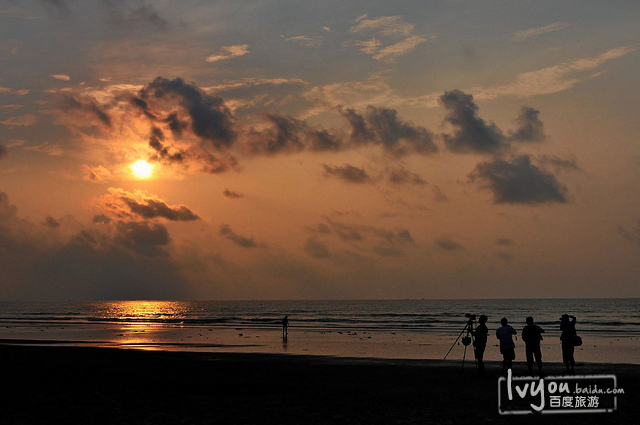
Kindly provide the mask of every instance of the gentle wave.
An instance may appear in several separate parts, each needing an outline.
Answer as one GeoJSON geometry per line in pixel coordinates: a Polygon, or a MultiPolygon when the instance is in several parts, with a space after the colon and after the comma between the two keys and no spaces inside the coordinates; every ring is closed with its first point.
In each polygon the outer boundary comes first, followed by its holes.
{"type": "Polygon", "coordinates": [[[0,322],[11,324],[37,324],[43,326],[51,324],[154,324],[172,326],[226,326],[267,327],[280,326],[284,314],[289,315],[291,327],[324,328],[409,329],[413,330],[448,329],[462,329],[468,321],[465,312],[476,312],[488,315],[490,329],[496,328],[500,318],[504,316],[513,319],[511,324],[518,330],[524,325],[524,318],[529,315],[536,316],[536,323],[551,332],[557,331],[559,326],[558,317],[568,311],[578,316],[577,327],[581,331],[617,334],[621,332],[640,333],[639,301],[635,299],[578,300],[391,300],[361,301],[222,301],[215,302],[127,301],[50,303],[0,303],[0,322]]]}

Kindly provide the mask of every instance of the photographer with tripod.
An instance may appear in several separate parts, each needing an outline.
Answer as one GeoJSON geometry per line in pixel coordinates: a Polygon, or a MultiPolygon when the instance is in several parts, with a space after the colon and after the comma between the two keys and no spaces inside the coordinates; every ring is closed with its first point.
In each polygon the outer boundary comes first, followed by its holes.
{"type": "Polygon", "coordinates": [[[475,330],[474,327],[476,316],[476,314],[464,314],[468,320],[464,327],[444,357],[445,360],[454,347],[462,337],[461,342],[464,346],[464,350],[462,362],[462,366],[464,369],[467,347],[473,344],[476,361],[476,368],[478,368],[478,373],[484,373],[484,366],[482,359],[486,345],[488,330],[484,324],[487,320],[486,316],[480,316],[480,324],[475,330]],[[481,351],[479,351],[478,344],[478,340],[480,343],[481,351]],[[466,332],[466,336],[462,336],[466,332]],[[478,353],[480,353],[480,357],[478,357],[478,353]]]}

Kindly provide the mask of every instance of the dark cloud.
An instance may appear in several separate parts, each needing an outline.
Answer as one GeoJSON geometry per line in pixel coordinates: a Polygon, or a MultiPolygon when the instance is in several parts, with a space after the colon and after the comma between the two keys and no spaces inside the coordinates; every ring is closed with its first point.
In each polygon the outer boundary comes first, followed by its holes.
{"type": "Polygon", "coordinates": [[[618,233],[626,240],[633,243],[640,245],[640,219],[638,219],[635,227],[628,229],[622,226],[618,227],[618,233]]]}
{"type": "Polygon", "coordinates": [[[409,243],[413,243],[414,241],[408,230],[404,229],[399,229],[395,232],[382,228],[371,228],[374,234],[379,237],[384,239],[390,243],[397,243],[402,244],[409,243]]]}
{"type": "Polygon", "coordinates": [[[385,242],[391,244],[405,244],[414,242],[413,238],[408,230],[400,228],[393,230],[371,226],[344,223],[325,217],[325,223],[319,223],[316,229],[312,229],[318,233],[325,234],[334,233],[342,240],[346,242],[359,242],[365,239],[363,234],[367,234],[385,242]]]}
{"type": "Polygon", "coordinates": [[[187,207],[183,205],[169,205],[161,199],[140,191],[128,192],[122,189],[110,188],[109,194],[102,197],[102,203],[105,209],[117,217],[122,218],[134,218],[138,217],[146,219],[163,218],[173,221],[190,221],[199,220],[199,217],[187,207]]]}
{"type": "Polygon", "coordinates": [[[236,233],[231,229],[229,225],[222,224],[219,231],[220,235],[240,246],[244,248],[252,248],[258,246],[253,237],[249,238],[243,236],[236,233]]]}
{"type": "Polygon", "coordinates": [[[457,131],[452,135],[443,133],[442,137],[448,149],[458,153],[495,153],[509,148],[500,129],[492,123],[488,124],[477,115],[478,107],[473,100],[473,96],[458,90],[446,91],[440,98],[439,101],[446,111],[445,121],[452,125],[457,131]]]}
{"type": "Polygon", "coordinates": [[[0,221],[8,221],[14,218],[17,214],[17,210],[16,205],[10,204],[8,196],[6,193],[0,191],[0,221]]]}
{"type": "Polygon", "coordinates": [[[52,297],[66,299],[173,299],[190,298],[190,291],[188,285],[180,276],[176,265],[163,249],[162,236],[144,236],[132,229],[123,230],[127,235],[120,234],[122,245],[111,240],[83,231],[59,248],[48,252],[45,257],[31,262],[36,272],[26,278],[29,284],[23,286],[23,293],[31,289],[29,297],[52,297]]]}
{"type": "Polygon", "coordinates": [[[374,247],[374,252],[379,255],[381,256],[390,257],[400,257],[405,255],[405,252],[399,249],[393,247],[387,246],[381,246],[379,245],[374,247]]]}
{"type": "Polygon", "coordinates": [[[173,136],[178,138],[182,137],[183,131],[188,128],[188,122],[182,121],[178,118],[178,114],[174,112],[168,115],[165,119],[161,121],[167,124],[173,135],[173,136]]]}
{"type": "Polygon", "coordinates": [[[270,127],[260,132],[252,130],[249,136],[249,149],[251,153],[268,154],[273,154],[283,152],[291,152],[300,151],[305,147],[304,135],[305,123],[289,116],[281,116],[273,114],[263,114],[263,118],[269,122],[270,127]]]}
{"type": "Polygon", "coordinates": [[[161,121],[154,114],[149,111],[149,105],[146,101],[141,99],[135,95],[131,95],[129,100],[134,107],[142,111],[145,116],[151,120],[156,121],[156,120],[161,121]]]}
{"type": "Polygon", "coordinates": [[[235,157],[226,153],[217,155],[199,148],[193,147],[186,151],[186,156],[189,160],[190,167],[196,166],[198,167],[198,171],[209,174],[218,174],[232,169],[237,170],[239,166],[235,157]]]}
{"type": "Polygon", "coordinates": [[[42,224],[43,225],[46,227],[52,228],[53,229],[58,228],[60,227],[60,223],[57,220],[50,216],[47,216],[42,224]]]}
{"type": "Polygon", "coordinates": [[[324,175],[328,177],[336,177],[346,182],[359,184],[371,182],[371,178],[364,169],[353,166],[349,164],[345,164],[343,167],[337,166],[331,166],[323,164],[324,171],[324,175]]]}
{"type": "Polygon", "coordinates": [[[105,109],[95,98],[86,95],[78,96],[68,93],[60,93],[60,107],[63,112],[68,113],[78,113],[96,118],[98,119],[101,124],[107,127],[112,127],[112,121],[110,116],[105,109]]]}
{"type": "Polygon", "coordinates": [[[108,224],[112,222],[111,218],[103,214],[98,214],[100,215],[94,215],[92,222],[97,224],[99,223],[104,224],[108,224]]]}
{"type": "Polygon", "coordinates": [[[437,202],[444,202],[448,201],[448,197],[444,194],[438,186],[432,185],[431,190],[432,188],[433,197],[432,199],[437,202]]]}
{"type": "Polygon", "coordinates": [[[189,129],[198,137],[209,145],[217,149],[231,146],[236,139],[235,118],[232,113],[227,107],[223,99],[209,95],[194,85],[188,84],[179,78],[171,80],[162,77],[158,77],[139,91],[138,96],[131,99],[132,104],[141,109],[148,118],[168,123],[173,132],[189,129]],[[182,109],[179,114],[170,109],[163,111],[159,101],[170,102],[176,102],[182,109]],[[155,110],[156,102],[159,110],[155,110]],[[164,111],[167,115],[162,117],[164,111]]]}
{"type": "Polygon", "coordinates": [[[116,26],[119,30],[137,30],[150,27],[159,30],[163,30],[168,27],[168,23],[157,11],[154,7],[148,4],[142,4],[135,6],[131,6],[126,2],[118,0],[102,0],[108,9],[108,22],[112,25],[116,26]]]}
{"type": "Polygon", "coordinates": [[[390,239],[392,241],[397,238],[401,243],[413,243],[414,241],[409,231],[405,229],[397,232],[394,237],[390,239]]]}
{"type": "Polygon", "coordinates": [[[513,259],[513,255],[503,252],[499,252],[496,254],[498,258],[503,259],[501,260],[509,261],[513,259]]]}
{"type": "Polygon", "coordinates": [[[288,153],[297,152],[307,149],[315,151],[323,151],[338,150],[342,148],[343,142],[339,136],[327,130],[319,130],[311,127],[304,121],[288,116],[266,113],[262,115],[268,126],[266,129],[259,131],[251,129],[248,134],[248,147],[249,153],[269,155],[279,153],[288,153]]]}
{"type": "MultiPolygon", "coordinates": [[[[307,241],[305,247],[305,251],[314,258],[328,258],[330,253],[326,246],[321,242],[321,238],[331,235],[335,235],[340,241],[347,243],[360,251],[369,250],[380,256],[389,257],[398,257],[406,255],[403,248],[409,246],[415,242],[408,230],[400,228],[392,230],[370,226],[344,223],[330,219],[329,217],[324,217],[324,223],[320,223],[316,226],[310,228],[309,230],[313,235],[307,241]],[[364,246],[367,241],[373,246],[364,246]]],[[[356,255],[353,253],[347,253],[350,255],[356,255]]],[[[337,256],[331,255],[331,257],[337,258],[337,256]]]]}
{"type": "Polygon", "coordinates": [[[313,233],[322,234],[330,234],[332,231],[330,227],[323,223],[319,223],[315,226],[309,227],[308,230],[313,233]]]}
{"type": "Polygon", "coordinates": [[[490,190],[493,194],[495,203],[533,204],[550,203],[563,203],[567,202],[566,194],[568,189],[559,182],[554,175],[533,165],[528,155],[513,156],[510,160],[498,159],[491,162],[485,162],[477,164],[476,168],[470,175],[471,182],[477,180],[482,181],[483,187],[490,190]]]}
{"type": "Polygon", "coordinates": [[[156,161],[171,165],[178,165],[185,169],[196,169],[197,171],[209,174],[218,174],[233,169],[238,169],[237,161],[234,156],[226,152],[217,154],[214,154],[202,148],[195,146],[191,146],[186,149],[181,148],[177,148],[169,142],[165,142],[164,134],[157,127],[153,127],[149,142],[149,147],[153,149],[157,154],[150,156],[150,160],[156,161]]]}
{"type": "Polygon", "coordinates": [[[405,234],[394,235],[391,239],[378,244],[379,245],[374,246],[373,251],[378,255],[388,257],[396,257],[405,256],[405,252],[402,248],[405,244],[414,242],[408,231],[404,231],[405,234]]]}
{"type": "Polygon", "coordinates": [[[64,299],[189,299],[193,297],[189,284],[184,279],[181,270],[166,250],[171,244],[167,230],[164,226],[147,223],[117,223],[78,229],[74,235],[69,236],[61,232],[49,233],[41,226],[18,216],[15,206],[11,205],[7,194],[0,192],[0,291],[5,299],[55,300],[64,299]]]}
{"type": "Polygon", "coordinates": [[[328,226],[323,223],[319,223],[317,227],[317,231],[320,233],[330,233],[331,231],[331,230],[328,226]]]}
{"type": "Polygon", "coordinates": [[[331,254],[326,246],[317,240],[316,238],[311,237],[306,240],[304,247],[304,251],[312,258],[321,259],[330,258],[331,254]]]}
{"type": "Polygon", "coordinates": [[[363,115],[359,114],[353,109],[338,107],[338,112],[348,121],[351,130],[350,141],[355,146],[366,144],[377,144],[396,155],[404,155],[409,153],[430,154],[435,153],[437,149],[432,136],[424,127],[402,121],[398,116],[396,110],[376,107],[369,105],[363,115]]]}
{"type": "Polygon", "coordinates": [[[536,161],[543,166],[550,166],[556,169],[566,170],[571,171],[575,171],[580,170],[576,158],[572,157],[565,159],[556,156],[550,155],[541,155],[536,157],[536,161]]]}
{"type": "Polygon", "coordinates": [[[388,181],[392,184],[399,185],[411,184],[414,185],[424,185],[428,183],[418,174],[410,172],[403,168],[387,168],[386,171],[388,181]]]}
{"type": "Polygon", "coordinates": [[[0,159],[1,159],[7,156],[8,154],[7,148],[2,144],[0,144],[0,159]]]}
{"type": "Polygon", "coordinates": [[[510,133],[509,138],[510,141],[526,143],[538,143],[543,142],[546,138],[542,121],[538,117],[540,111],[531,107],[523,106],[518,117],[515,121],[517,125],[516,130],[510,133]]]}
{"type": "Polygon", "coordinates": [[[183,205],[177,206],[168,206],[165,202],[151,199],[147,199],[140,203],[133,199],[122,198],[130,208],[132,213],[136,214],[144,218],[153,218],[162,217],[172,221],[191,221],[200,219],[197,215],[193,213],[190,209],[183,205]]]}
{"type": "Polygon", "coordinates": [[[323,231],[320,233],[327,233],[334,232],[341,240],[346,241],[362,241],[363,238],[360,227],[356,225],[350,225],[334,221],[328,218],[324,218],[328,224],[328,227],[322,223],[318,224],[318,229],[323,231]]]}
{"type": "Polygon", "coordinates": [[[350,128],[350,134],[345,134],[341,131],[314,128],[305,121],[288,116],[273,114],[263,114],[263,118],[267,123],[267,127],[262,130],[251,129],[247,135],[248,142],[247,148],[250,153],[261,154],[291,153],[305,150],[318,151],[336,151],[356,148],[365,145],[380,145],[395,155],[405,155],[410,153],[429,154],[436,152],[437,148],[430,133],[423,127],[404,122],[397,116],[397,110],[368,106],[363,115],[352,109],[346,109],[339,106],[336,110],[348,121],[350,128]]]}
{"type": "Polygon", "coordinates": [[[152,123],[150,131],[149,146],[156,153],[149,159],[210,174],[215,174],[238,168],[237,161],[229,150],[236,138],[236,127],[235,118],[222,99],[210,96],[194,85],[188,84],[179,78],[172,80],[158,77],[134,95],[130,93],[121,97],[128,100],[135,110],[141,111],[152,123]],[[186,134],[195,137],[200,141],[196,144],[181,146],[175,142],[186,134]],[[165,131],[170,132],[174,140],[170,140],[165,131]]]}
{"type": "Polygon", "coordinates": [[[338,111],[349,123],[351,130],[351,140],[356,143],[363,144],[367,143],[375,139],[375,134],[372,128],[368,125],[364,115],[358,114],[354,109],[338,107],[338,111]]]}
{"type": "Polygon", "coordinates": [[[495,241],[497,245],[502,246],[510,246],[514,244],[513,240],[506,238],[499,238],[495,241]]]}
{"type": "Polygon", "coordinates": [[[244,198],[244,195],[240,193],[234,191],[228,190],[230,189],[226,189],[222,192],[224,197],[231,199],[240,199],[244,198]]]}
{"type": "Polygon", "coordinates": [[[185,158],[185,152],[181,150],[172,149],[164,143],[165,139],[164,134],[160,128],[153,126],[151,130],[151,133],[149,141],[149,146],[157,153],[157,157],[153,158],[157,160],[161,159],[170,162],[182,163],[185,158]]]}
{"type": "Polygon", "coordinates": [[[319,130],[309,129],[311,130],[307,130],[307,137],[310,142],[311,150],[316,151],[335,151],[341,148],[343,143],[339,136],[338,136],[331,131],[325,129],[319,130]]]}
{"type": "Polygon", "coordinates": [[[451,251],[463,249],[463,246],[459,243],[449,238],[444,237],[439,239],[435,241],[436,246],[441,249],[451,251]]]}
{"type": "Polygon", "coordinates": [[[164,225],[155,223],[141,222],[121,222],[116,223],[117,234],[114,239],[114,243],[130,250],[140,255],[152,257],[159,256],[168,256],[169,254],[164,248],[170,241],[168,230],[164,225]]]}

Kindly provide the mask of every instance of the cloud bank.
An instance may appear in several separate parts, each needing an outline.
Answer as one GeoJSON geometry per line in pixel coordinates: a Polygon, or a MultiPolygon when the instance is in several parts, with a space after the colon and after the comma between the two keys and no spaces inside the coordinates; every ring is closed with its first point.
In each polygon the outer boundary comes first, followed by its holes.
{"type": "Polygon", "coordinates": [[[529,155],[517,155],[507,160],[503,159],[497,159],[493,161],[479,163],[470,175],[471,181],[477,181],[481,183],[481,187],[492,192],[496,204],[527,204],[531,205],[547,203],[567,203],[567,187],[558,182],[554,175],[532,164],[529,155]]]}

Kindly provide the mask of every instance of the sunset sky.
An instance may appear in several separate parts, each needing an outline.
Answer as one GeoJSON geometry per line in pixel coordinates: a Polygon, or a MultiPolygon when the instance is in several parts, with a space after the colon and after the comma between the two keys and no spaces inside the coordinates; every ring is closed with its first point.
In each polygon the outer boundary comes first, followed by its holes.
{"type": "Polygon", "coordinates": [[[640,3],[636,1],[340,1],[0,0],[0,299],[36,300],[145,299],[243,299],[639,297],[640,291],[640,3]]]}

